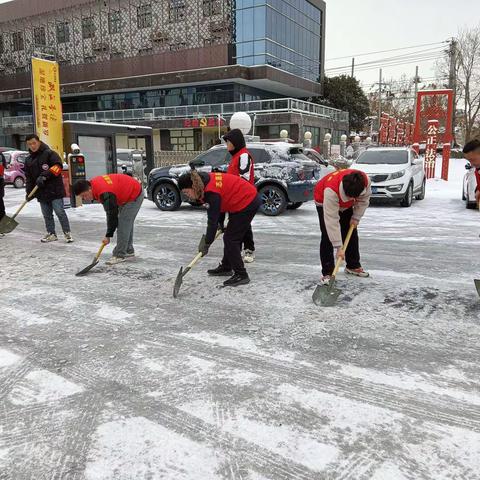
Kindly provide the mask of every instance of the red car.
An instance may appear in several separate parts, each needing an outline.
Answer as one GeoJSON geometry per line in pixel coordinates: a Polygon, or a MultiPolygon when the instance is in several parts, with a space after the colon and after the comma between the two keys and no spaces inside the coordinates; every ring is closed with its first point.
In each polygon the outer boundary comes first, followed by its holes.
{"type": "Polygon", "coordinates": [[[28,152],[15,150],[10,151],[5,151],[2,153],[6,160],[7,168],[4,173],[5,184],[12,184],[16,188],[23,188],[25,185],[26,177],[25,179],[24,166],[25,160],[28,155],[28,152]]]}

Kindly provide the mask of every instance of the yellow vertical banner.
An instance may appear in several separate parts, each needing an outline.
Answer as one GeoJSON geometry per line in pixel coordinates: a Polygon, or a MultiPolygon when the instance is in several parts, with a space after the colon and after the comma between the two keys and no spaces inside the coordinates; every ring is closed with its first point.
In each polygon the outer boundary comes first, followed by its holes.
{"type": "Polygon", "coordinates": [[[32,60],[32,85],[33,105],[36,133],[42,141],[59,154],[62,160],[64,156],[63,137],[63,126],[62,107],[60,94],[59,65],[55,62],[33,57],[32,60]]]}

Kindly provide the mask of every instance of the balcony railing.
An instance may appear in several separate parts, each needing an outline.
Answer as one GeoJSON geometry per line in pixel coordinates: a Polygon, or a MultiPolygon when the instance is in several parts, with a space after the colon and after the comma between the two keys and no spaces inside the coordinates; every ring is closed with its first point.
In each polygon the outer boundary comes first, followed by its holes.
{"type": "MultiPolygon", "coordinates": [[[[68,113],[63,114],[64,120],[112,123],[128,123],[134,121],[144,121],[167,120],[181,118],[197,118],[207,116],[230,116],[237,112],[246,112],[250,114],[282,113],[294,113],[307,114],[334,120],[340,122],[348,122],[348,112],[310,102],[289,98],[279,99],[226,103],[181,106],[99,111],[68,113]]],[[[19,116],[15,117],[3,117],[2,122],[3,128],[12,127],[27,127],[33,124],[33,116],[19,116]]]]}

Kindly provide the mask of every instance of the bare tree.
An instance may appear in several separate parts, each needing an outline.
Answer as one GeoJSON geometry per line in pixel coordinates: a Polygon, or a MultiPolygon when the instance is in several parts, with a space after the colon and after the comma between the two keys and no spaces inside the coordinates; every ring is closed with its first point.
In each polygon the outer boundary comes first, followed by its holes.
{"type": "Polygon", "coordinates": [[[464,132],[465,142],[471,139],[480,126],[480,120],[479,116],[480,110],[480,24],[475,27],[468,29],[463,29],[459,31],[458,36],[455,40],[455,51],[453,57],[448,60],[442,61],[437,64],[437,74],[443,78],[448,77],[450,73],[450,62],[453,61],[452,72],[455,76],[456,94],[455,111],[458,113],[457,118],[457,126],[460,126],[464,132]]]}

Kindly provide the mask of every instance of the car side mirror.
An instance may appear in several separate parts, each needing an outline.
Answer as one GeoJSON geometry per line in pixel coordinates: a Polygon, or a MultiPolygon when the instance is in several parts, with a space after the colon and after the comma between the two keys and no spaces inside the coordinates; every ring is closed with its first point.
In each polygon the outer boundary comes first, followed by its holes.
{"type": "Polygon", "coordinates": [[[472,165],[469,163],[468,162],[465,166],[466,171],[467,170],[471,170],[472,169],[472,165]]]}

